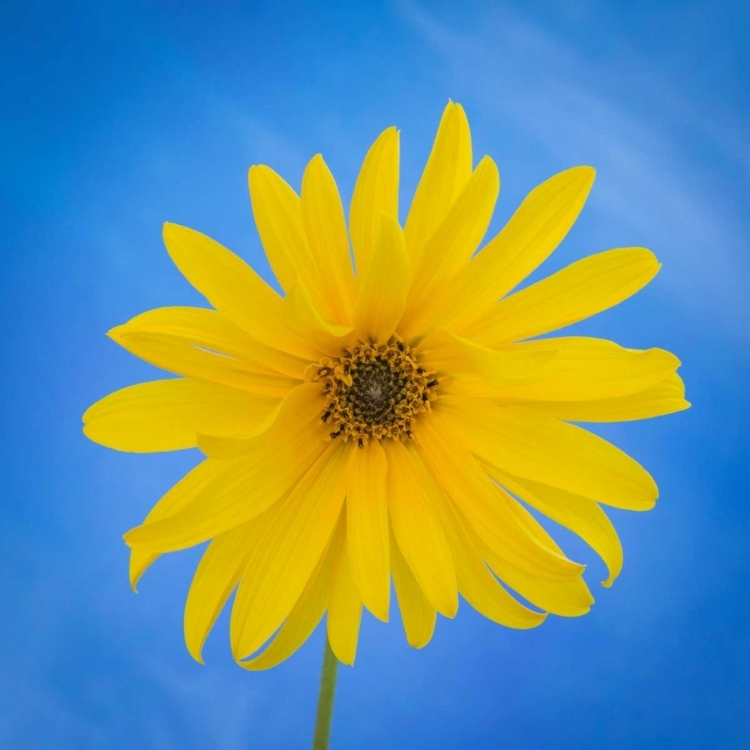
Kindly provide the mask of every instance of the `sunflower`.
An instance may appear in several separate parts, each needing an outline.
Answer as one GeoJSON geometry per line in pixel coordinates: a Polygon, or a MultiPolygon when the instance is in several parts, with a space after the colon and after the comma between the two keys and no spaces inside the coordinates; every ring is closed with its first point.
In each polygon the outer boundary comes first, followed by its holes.
{"type": "Polygon", "coordinates": [[[562,241],[583,207],[596,173],[589,167],[572,167],[533,189],[503,229],[479,250],[499,194],[498,169],[487,155],[474,167],[469,126],[462,106],[451,102],[446,108],[403,228],[398,221],[399,132],[390,127],[377,138],[364,159],[352,196],[348,225],[334,178],[319,154],[305,168],[300,196],[268,166],[253,166],[248,173],[252,209],[264,250],[283,293],[279,295],[237,256],[200,232],[173,224],[164,225],[163,239],[176,266],[214,308],[168,307],[145,312],[108,333],[119,345],[149,363],[180,376],[127,387],[100,400],[83,415],[87,437],[113,449],[145,453],[198,447],[206,457],[157,503],[141,525],[128,532],[131,586],[160,555],[208,542],[187,596],[184,626],[187,649],[199,662],[206,637],[235,588],[230,629],[233,656],[247,670],[269,669],[303,645],[327,612],[327,639],[339,662],[354,663],[363,606],[382,621],[389,618],[392,579],[408,644],[419,649],[431,640],[438,614],[455,617],[460,597],[501,626],[523,629],[539,626],[548,614],[582,616],[594,603],[580,564],[567,558],[528,507],[576,533],[597,552],[608,568],[607,587],[621,571],[623,549],[602,505],[640,511],[652,508],[659,492],[648,471],[611,444],[574,423],[628,421],[687,409],[677,358],[662,349],[634,350],[597,338],[574,336],[539,338],[616,305],[646,285],[661,267],[651,252],[641,248],[614,249],[583,259],[537,283],[513,291],[562,241]]]}

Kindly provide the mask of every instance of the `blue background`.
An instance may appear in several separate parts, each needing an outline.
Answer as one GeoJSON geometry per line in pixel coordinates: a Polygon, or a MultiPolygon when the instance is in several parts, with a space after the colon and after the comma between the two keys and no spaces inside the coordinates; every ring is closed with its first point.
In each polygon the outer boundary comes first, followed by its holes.
{"type": "Polygon", "coordinates": [[[590,565],[587,575],[598,604],[582,619],[553,618],[529,633],[502,629],[463,606],[455,621],[440,620],[433,642],[421,652],[408,649],[395,610],[389,627],[365,615],[356,667],[341,669],[332,748],[735,748],[750,747],[748,597],[748,243],[750,20],[743,5],[704,0],[687,3],[615,2],[449,3],[191,3],[4,3],[0,15],[2,294],[3,408],[0,666],[0,746],[11,748],[298,748],[310,745],[323,640],[321,629],[295,657],[269,673],[249,674],[233,665],[224,613],[207,645],[207,667],[192,662],[182,643],[182,605],[200,549],[162,558],[131,594],[122,535],[197,458],[193,452],[139,457],[106,450],[83,439],[79,419],[86,406],[111,391],[157,374],[106,339],[105,330],[148,308],[171,304],[204,304],[170,263],[160,239],[163,220],[192,225],[236,250],[268,278],[245,190],[249,164],[267,162],[298,187],[305,161],[320,150],[332,166],[347,204],[361,157],[378,132],[394,123],[402,129],[402,219],[447,98],[463,103],[473,126],[475,153],[494,156],[503,182],[494,231],[529,189],[558,170],[581,163],[598,167],[598,181],[579,222],[541,274],[611,246],[643,245],[654,249],[665,267],[644,293],[576,329],[636,347],[662,346],[679,354],[693,409],[677,416],[599,429],[646,465],[660,482],[661,500],[650,514],[612,513],[625,546],[626,567],[612,590],[602,590],[603,564],[568,533],[553,529],[568,553],[590,565]]]}

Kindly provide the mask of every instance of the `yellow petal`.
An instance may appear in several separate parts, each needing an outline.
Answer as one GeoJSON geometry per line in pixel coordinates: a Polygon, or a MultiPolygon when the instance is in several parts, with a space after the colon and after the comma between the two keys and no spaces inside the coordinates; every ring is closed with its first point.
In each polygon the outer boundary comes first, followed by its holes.
{"type": "Polygon", "coordinates": [[[138,315],[114,329],[121,334],[158,334],[186,341],[197,346],[243,362],[250,369],[257,371],[267,371],[268,367],[263,362],[263,358],[253,358],[247,355],[246,346],[252,347],[254,340],[222,314],[210,309],[187,307],[166,307],[153,309],[138,315]]]}
{"type": "Polygon", "coordinates": [[[417,451],[412,451],[421,485],[427,494],[440,522],[450,549],[455,566],[459,592],[472,607],[489,619],[504,626],[523,629],[539,626],[545,619],[546,615],[527,608],[511,596],[501,585],[483,561],[464,523],[455,510],[450,500],[435,479],[417,451]]]}
{"type": "Polygon", "coordinates": [[[660,383],[642,392],[618,398],[583,401],[536,401],[532,404],[534,409],[566,421],[593,422],[615,422],[645,419],[673,413],[689,408],[691,404],[684,399],[684,385],[678,374],[672,373],[660,383]]]}
{"type": "Polygon", "coordinates": [[[95,442],[117,450],[140,453],[178,450],[197,446],[198,432],[205,431],[221,435],[237,434],[256,425],[272,411],[277,402],[273,399],[257,396],[205,382],[183,379],[173,379],[141,383],[110,394],[90,407],[83,416],[85,435],[95,442]]]}
{"type": "Polygon", "coordinates": [[[241,362],[250,370],[261,372],[275,371],[295,379],[302,379],[305,368],[309,360],[300,358],[269,346],[250,336],[220,313],[207,309],[187,307],[166,307],[148,311],[137,316],[116,329],[119,333],[148,334],[157,334],[184,341],[241,362]]]}
{"type": "Polygon", "coordinates": [[[155,366],[175,374],[237,389],[259,396],[270,398],[281,398],[299,382],[276,373],[255,371],[249,368],[247,364],[197,347],[187,341],[166,335],[146,333],[130,333],[114,328],[107,333],[115,342],[134,355],[155,366]]]}
{"type": "Polygon", "coordinates": [[[472,456],[454,436],[453,422],[445,419],[442,413],[422,414],[414,429],[423,456],[442,486],[477,534],[484,542],[510,562],[532,573],[553,579],[571,578],[581,574],[583,567],[539,544],[529,535],[512,512],[503,495],[472,456]]]}
{"type": "Polygon", "coordinates": [[[417,267],[427,243],[447,214],[455,199],[470,178],[473,166],[470,129],[464,112],[460,105],[449,102],[444,111],[434,144],[411,204],[405,227],[406,243],[412,269],[417,267]]]}
{"type": "Polygon", "coordinates": [[[276,635],[265,650],[258,656],[250,660],[237,662],[243,668],[254,671],[268,669],[278,665],[298,650],[313,632],[322,618],[328,605],[333,579],[334,566],[339,557],[341,547],[345,542],[345,530],[340,522],[337,530],[321,560],[294,607],[276,635]]]}
{"type": "MultiPolygon", "coordinates": [[[[484,551],[488,564],[501,579],[533,604],[554,614],[573,617],[582,615],[588,612],[594,600],[583,578],[579,576],[560,581],[553,581],[535,576],[510,564],[502,557],[485,547],[484,551]]],[[[561,549],[539,523],[533,518],[529,512],[503,490],[501,494],[507,498],[509,507],[519,523],[535,541],[554,552],[563,554],[561,549]]]]}
{"type": "Polygon", "coordinates": [[[313,301],[321,312],[330,312],[332,321],[341,324],[350,324],[352,315],[354,279],[346,223],[343,208],[336,183],[322,157],[319,153],[309,163],[303,176],[302,189],[302,215],[312,255],[321,274],[322,287],[321,292],[327,303],[326,307],[319,303],[314,287],[310,289],[313,301]]]}
{"type": "Polygon", "coordinates": [[[362,274],[369,267],[378,245],[381,228],[381,218],[383,214],[397,221],[398,216],[399,162],[399,134],[395,127],[390,127],[383,132],[372,145],[364,160],[354,188],[350,210],[349,228],[358,274],[362,274]]]}
{"type": "Polygon", "coordinates": [[[352,576],[357,586],[364,604],[375,616],[384,621],[388,622],[390,594],[390,578],[388,512],[386,489],[387,462],[383,449],[378,441],[372,441],[363,448],[351,451],[351,465],[348,472],[349,480],[346,505],[347,509],[347,539],[352,576]]]}
{"type": "MultiPolygon", "coordinates": [[[[342,349],[348,341],[348,336],[353,330],[351,326],[329,323],[321,314],[313,302],[308,290],[299,282],[290,289],[284,302],[283,319],[289,330],[305,340],[318,351],[329,356],[340,356],[342,349]]],[[[320,360],[320,354],[313,359],[320,360]]]]}
{"type": "MultiPolygon", "coordinates": [[[[419,344],[418,353],[421,361],[427,369],[436,371],[439,377],[453,378],[457,377],[480,378],[491,388],[490,392],[494,394],[496,389],[518,380],[524,381],[537,379],[545,373],[547,366],[558,356],[556,343],[543,341],[535,348],[525,345],[509,346],[499,351],[485,347],[446,331],[436,331],[419,344]]],[[[474,392],[474,385],[465,385],[469,393],[474,392]]]]}
{"type": "Polygon", "coordinates": [[[384,214],[381,221],[377,249],[362,277],[354,313],[354,324],[357,335],[361,340],[376,343],[386,342],[395,331],[403,313],[409,288],[408,264],[403,233],[396,220],[384,214]]]}
{"type": "Polygon", "coordinates": [[[281,506],[272,526],[255,547],[244,572],[233,607],[230,630],[233,654],[236,660],[244,659],[262,646],[287,617],[308,583],[331,538],[341,511],[346,490],[346,465],[348,444],[332,443],[299,483],[281,506]]]}
{"type": "Polygon", "coordinates": [[[558,616],[575,617],[588,613],[594,601],[588,588],[581,576],[563,581],[551,580],[537,577],[510,564],[493,550],[479,542],[484,557],[487,563],[500,580],[537,607],[558,616]]]}
{"type": "Polygon", "coordinates": [[[276,277],[283,289],[287,292],[298,279],[313,287],[320,283],[320,277],[308,245],[302,215],[300,199],[293,189],[276,173],[264,164],[250,167],[248,178],[253,214],[263,247],[276,277]]]}
{"type": "Polygon", "coordinates": [[[581,260],[546,278],[502,300],[466,329],[465,335],[489,346],[493,346],[534,336],[568,326],[617,305],[644,287],[656,274],[661,266],[652,252],[642,248],[626,248],[607,251],[581,260]]]}
{"type": "Polygon", "coordinates": [[[608,569],[609,575],[603,585],[609,588],[622,570],[623,558],[622,547],[616,531],[606,514],[595,501],[553,487],[528,480],[511,477],[488,466],[488,474],[504,487],[529,505],[579,536],[593,548],[601,557],[608,569]]]}
{"type": "Polygon", "coordinates": [[[438,612],[448,617],[454,617],[458,609],[457,587],[455,570],[449,547],[439,521],[421,485],[408,449],[400,441],[386,440],[384,447],[388,463],[387,486],[388,505],[394,534],[403,555],[426,597],[438,612]]]}
{"type": "Polygon", "coordinates": [[[198,347],[186,339],[165,334],[145,332],[131,332],[127,324],[110,330],[108,334],[115,342],[134,355],[155,366],[179,375],[226,386],[269,398],[282,398],[298,381],[268,370],[260,371],[254,365],[198,347]]]}
{"type": "Polygon", "coordinates": [[[556,348],[556,356],[536,377],[527,381],[508,382],[495,387],[495,398],[526,401],[587,401],[622,397],[651,388],[672,374],[682,364],[673,354],[661,349],[637,350],[624,348],[610,341],[585,337],[559,337],[517,344],[512,349],[516,352],[525,352],[530,356],[536,353],[542,356],[548,353],[551,346],[556,348]]]}
{"type": "Polygon", "coordinates": [[[391,557],[394,585],[407,641],[413,648],[422,648],[428,644],[434,632],[436,621],[436,610],[426,598],[399,549],[395,539],[391,533],[391,557]]]}
{"type": "Polygon", "coordinates": [[[163,230],[164,241],[171,258],[190,283],[218,310],[253,337],[271,346],[303,358],[314,359],[316,352],[288,331],[281,320],[282,300],[245,262],[215,241],[200,233],[182,226],[166,223],[163,230]]]}
{"type": "Polygon", "coordinates": [[[440,399],[441,415],[448,427],[462,438],[471,451],[493,467],[518,477],[546,484],[613,506],[631,510],[647,510],[653,507],[659,492],[651,476],[638,463],[614,446],[590,432],[527,408],[516,406],[498,406],[484,401],[446,396],[440,399]]]}
{"type": "MultiPolygon", "coordinates": [[[[281,400],[273,411],[248,434],[232,437],[202,434],[198,438],[198,445],[207,456],[221,460],[230,460],[248,456],[258,451],[264,433],[270,433],[270,440],[282,442],[287,439],[291,440],[301,430],[313,428],[320,423],[324,404],[321,385],[317,383],[305,383],[293,389],[281,400]]],[[[321,429],[317,437],[319,441],[325,431],[321,429]]]]}
{"type": "Polygon", "coordinates": [[[125,539],[129,545],[162,552],[190,547],[251,520],[278,501],[288,489],[294,486],[325,449],[318,417],[291,427],[288,420],[279,418],[267,431],[252,439],[241,459],[222,462],[223,466],[207,487],[184,509],[164,519],[137,527],[126,534],[125,539]]]}
{"type": "Polygon", "coordinates": [[[438,318],[438,322],[458,332],[493,306],[495,302],[509,292],[533,271],[554,251],[573,225],[583,206],[594,181],[595,171],[589,167],[577,167],[563,172],[549,179],[530,193],[506,225],[457,275],[451,287],[451,295],[438,318]]]}
{"type": "Polygon", "coordinates": [[[274,508],[242,526],[222,534],[212,541],[205,551],[197,568],[187,597],[184,616],[184,635],[187,648],[192,657],[202,665],[202,649],[208,635],[227,600],[239,582],[241,575],[251,551],[267,528],[274,515],[274,508]]]}
{"type": "MultiPolygon", "coordinates": [[[[354,664],[356,654],[362,610],[362,600],[352,576],[347,543],[341,546],[331,588],[327,621],[327,634],[331,648],[339,662],[350,666],[354,664]]],[[[342,517],[342,524],[347,523],[342,517]]]]}
{"type": "Polygon", "coordinates": [[[436,310],[440,309],[444,301],[444,284],[450,289],[454,275],[468,261],[480,244],[490,223],[499,192],[500,185],[497,167],[490,157],[485,156],[479,164],[466,185],[451,207],[444,219],[426,244],[420,262],[413,275],[410,298],[402,327],[405,337],[417,333],[436,310]]]}
{"type": "MultiPolygon", "coordinates": [[[[220,470],[221,464],[217,462],[206,460],[197,465],[167,492],[153,507],[144,520],[144,524],[154,522],[167,517],[183,509],[198,495],[220,470]]],[[[143,574],[161,554],[142,548],[131,548],[130,553],[129,576],[132,589],[135,593],[138,582],[143,574]]]]}

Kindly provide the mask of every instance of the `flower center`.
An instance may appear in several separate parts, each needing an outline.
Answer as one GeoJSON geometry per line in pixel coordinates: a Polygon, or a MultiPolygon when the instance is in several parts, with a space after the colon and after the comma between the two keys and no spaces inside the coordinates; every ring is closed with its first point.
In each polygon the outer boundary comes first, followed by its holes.
{"type": "Polygon", "coordinates": [[[360,342],[350,350],[345,349],[342,358],[325,358],[318,363],[311,379],[322,383],[326,404],[321,420],[332,428],[329,436],[333,438],[354,439],[361,448],[371,439],[393,438],[402,440],[411,436],[413,419],[421,412],[430,408],[430,401],[436,398],[435,389],[439,383],[434,374],[421,367],[408,346],[393,336],[389,343],[376,346],[360,342]]]}

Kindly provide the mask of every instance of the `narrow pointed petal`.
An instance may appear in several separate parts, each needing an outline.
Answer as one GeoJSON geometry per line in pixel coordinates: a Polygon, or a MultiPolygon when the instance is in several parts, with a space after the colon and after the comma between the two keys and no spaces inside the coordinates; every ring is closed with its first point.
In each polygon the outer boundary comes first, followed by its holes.
{"type": "Polygon", "coordinates": [[[637,292],[652,280],[661,267],[654,254],[644,248],[625,248],[607,251],[585,258],[530,286],[503,299],[467,328],[465,335],[489,346],[494,346],[535,336],[562,328],[597,314],[618,304],[637,292]]]}
{"type": "Polygon", "coordinates": [[[673,354],[661,349],[637,350],[624,348],[610,341],[585,337],[559,337],[513,345],[513,351],[520,353],[546,355],[553,346],[557,354],[535,378],[524,381],[520,380],[496,385],[495,394],[497,399],[534,402],[538,401],[586,401],[623,397],[649,389],[672,375],[681,363],[673,354]]]}
{"type": "Polygon", "coordinates": [[[166,335],[145,333],[132,333],[114,328],[108,332],[110,338],[129,352],[156,367],[181,376],[238,389],[259,396],[270,398],[281,398],[300,381],[271,372],[259,372],[251,365],[199,348],[184,340],[166,335]]]}
{"type": "Polygon", "coordinates": [[[362,600],[352,575],[347,544],[342,544],[330,594],[327,622],[327,634],[331,648],[340,663],[352,666],[355,660],[362,612],[362,600]]]}
{"type": "Polygon", "coordinates": [[[91,406],[83,416],[84,426],[83,430],[87,437],[95,442],[117,450],[140,453],[178,450],[197,446],[199,432],[205,431],[220,435],[238,434],[258,425],[274,408],[278,401],[209,383],[179,378],[137,384],[112,393],[91,406]]]}
{"type": "Polygon", "coordinates": [[[408,644],[414,648],[422,648],[428,644],[434,632],[436,621],[436,610],[426,598],[398,547],[395,538],[391,535],[391,556],[394,585],[402,621],[408,644]]]}
{"type": "Polygon", "coordinates": [[[166,223],[163,230],[164,241],[171,258],[186,278],[215,308],[256,339],[271,346],[304,358],[314,358],[314,352],[300,339],[289,332],[281,320],[282,299],[240,258],[207,236],[193,230],[174,224],[166,223]]]}
{"type": "Polygon", "coordinates": [[[137,316],[115,329],[121,334],[155,334],[186,342],[200,348],[215,352],[242,363],[249,370],[268,373],[277,372],[291,378],[302,379],[305,366],[309,360],[295,356],[263,343],[249,335],[220,313],[207,309],[187,307],[167,307],[150,310],[137,316]]]}
{"type": "MultiPolygon", "coordinates": [[[[594,600],[581,575],[561,581],[551,581],[534,575],[511,564],[492,550],[484,547],[485,558],[492,569],[503,581],[533,604],[554,614],[573,617],[582,615],[588,612],[594,600]]],[[[518,522],[536,542],[554,552],[563,554],[560,548],[546,531],[525,508],[502,491],[503,495],[508,498],[508,505],[518,522]]]]}
{"type": "Polygon", "coordinates": [[[413,273],[411,292],[403,327],[406,336],[420,331],[428,319],[442,306],[445,287],[451,288],[454,275],[471,257],[483,239],[491,220],[499,192],[500,184],[497,167],[490,157],[485,156],[479,164],[466,185],[451,207],[444,219],[426,244],[420,264],[413,273]]]}
{"type": "MultiPolygon", "coordinates": [[[[161,498],[153,507],[144,520],[144,524],[152,523],[178,512],[190,504],[193,500],[209,483],[217,474],[220,468],[220,463],[208,460],[204,460],[190,471],[161,498]]],[[[161,554],[142,548],[130,548],[129,573],[132,590],[137,593],[137,584],[143,574],[161,554]]]]}
{"type": "Polygon", "coordinates": [[[388,440],[384,446],[388,463],[387,490],[388,502],[393,531],[401,551],[417,581],[431,604],[443,615],[454,618],[458,608],[457,587],[455,569],[448,544],[438,518],[423,490],[414,466],[413,460],[405,446],[397,440],[388,440]]]}
{"type": "Polygon", "coordinates": [[[233,607],[230,629],[233,653],[236,660],[244,659],[259,649],[271,636],[289,614],[301,595],[314,572],[332,536],[341,512],[346,491],[346,466],[348,445],[333,443],[303,478],[281,506],[272,526],[255,547],[246,567],[233,607]]]}
{"type": "Polygon", "coordinates": [[[493,572],[505,584],[522,596],[532,604],[552,614],[568,617],[578,617],[588,613],[594,600],[583,578],[579,576],[565,581],[555,581],[535,576],[509,563],[494,551],[480,542],[485,560],[493,572]]]}
{"type": "Polygon", "coordinates": [[[484,237],[491,221],[500,190],[500,179],[498,169],[491,157],[484,155],[438,229],[428,243],[422,262],[422,275],[419,279],[427,289],[434,282],[453,278],[455,274],[474,254],[484,237]]]}
{"type": "Polygon", "coordinates": [[[389,534],[386,488],[387,461],[383,449],[378,441],[371,441],[365,448],[352,451],[346,504],[347,534],[351,572],[365,606],[378,618],[387,622],[389,617],[390,583],[389,534]]]}
{"type": "Polygon", "coordinates": [[[301,200],[295,192],[276,172],[264,165],[250,167],[248,178],[253,214],[263,247],[276,277],[284,290],[288,292],[294,283],[300,280],[308,286],[317,286],[320,282],[320,273],[316,267],[308,244],[302,217],[301,200]]]}
{"type": "Polygon", "coordinates": [[[129,546],[162,553],[195,546],[254,518],[278,501],[309,467],[322,452],[322,441],[312,449],[304,435],[281,452],[270,449],[256,451],[237,461],[225,462],[215,478],[187,507],[167,518],[136,527],[125,534],[124,539],[129,546]]]}
{"type": "MultiPolygon", "coordinates": [[[[318,154],[309,163],[304,173],[302,185],[302,215],[311,252],[320,273],[323,286],[321,291],[327,302],[327,307],[318,306],[321,311],[330,312],[332,321],[341,324],[350,324],[352,315],[354,279],[345,217],[336,183],[322,156],[318,154]]],[[[315,289],[311,289],[313,300],[317,305],[318,301],[314,295],[315,289]]]]}
{"type": "MultiPolygon", "coordinates": [[[[562,581],[553,581],[533,575],[511,564],[475,537],[476,541],[487,563],[496,575],[506,584],[534,605],[559,616],[575,617],[587,614],[594,600],[583,578],[579,576],[562,581]]],[[[549,534],[514,500],[511,507],[518,520],[536,541],[551,550],[561,551],[549,534]]]]}
{"type": "Polygon", "coordinates": [[[415,284],[429,290],[434,282],[451,278],[471,257],[479,246],[489,226],[499,193],[500,185],[499,172],[493,160],[488,156],[484,156],[427,244],[419,266],[415,274],[415,284]]]}
{"type": "Polygon", "coordinates": [[[354,313],[354,325],[357,335],[361,340],[376,343],[385,343],[395,331],[403,314],[409,289],[408,261],[403,233],[397,221],[384,214],[381,221],[377,249],[362,277],[354,313]]]}
{"type": "Polygon", "coordinates": [[[308,422],[298,422],[294,429],[290,429],[286,420],[279,419],[264,433],[253,439],[241,458],[221,462],[223,466],[217,475],[191,503],[181,511],[161,520],[134,528],[125,535],[125,541],[130,545],[161,552],[170,551],[193,546],[251,520],[273,505],[290,489],[295,486],[322,453],[326,446],[317,415],[308,422]]]}
{"type": "Polygon", "coordinates": [[[321,620],[328,606],[336,562],[339,557],[341,548],[345,541],[345,531],[339,522],[339,526],[313,574],[300,597],[274,638],[260,655],[250,660],[236,662],[244,668],[253,671],[266,670],[278,665],[294,653],[306,642],[321,620]]]}
{"type": "Polygon", "coordinates": [[[503,495],[464,446],[454,436],[453,423],[434,413],[421,416],[415,433],[424,458],[447,493],[475,531],[484,542],[510,562],[534,574],[556,580],[579,576],[584,567],[540,544],[529,535],[512,512],[503,495]]]}
{"type": "Polygon", "coordinates": [[[579,536],[599,554],[607,567],[609,575],[602,585],[609,588],[620,573],[623,563],[623,550],[615,528],[605,513],[595,501],[539,483],[517,478],[513,478],[488,467],[488,474],[496,481],[529,505],[579,536]]]}
{"type": "MultiPolygon", "coordinates": [[[[325,319],[316,305],[308,290],[299,282],[290,289],[284,302],[283,319],[288,329],[306,341],[320,353],[330,356],[340,356],[342,348],[346,345],[349,335],[353,330],[351,326],[332,323],[325,319]]],[[[322,357],[318,355],[312,359],[318,360],[322,357]]]]}
{"type": "MultiPolygon", "coordinates": [[[[263,420],[247,433],[241,436],[229,437],[201,434],[198,439],[198,446],[207,456],[224,461],[250,456],[261,444],[258,439],[265,433],[270,433],[270,440],[280,442],[293,439],[295,434],[306,427],[313,427],[320,422],[320,418],[323,408],[322,389],[318,383],[306,383],[293,388],[263,420]]],[[[322,437],[325,432],[320,429],[318,437],[322,437]]]]}
{"type": "Polygon", "coordinates": [[[517,406],[497,406],[486,401],[446,396],[440,400],[442,407],[441,415],[448,429],[459,435],[473,453],[495,468],[511,475],[545,484],[613,506],[631,510],[647,510],[653,507],[658,496],[658,490],[651,476],[635,461],[610,443],[579,427],[565,423],[534,410],[517,406]]]}
{"type": "Polygon", "coordinates": [[[187,597],[184,618],[184,636],[188,651],[195,660],[203,664],[202,651],[206,638],[229,597],[239,582],[241,575],[251,551],[267,528],[273,516],[272,510],[237,528],[217,536],[206,549],[197,568],[187,597]]]}
{"type": "Polygon", "coordinates": [[[524,606],[505,590],[485,564],[478,550],[459,515],[418,452],[412,450],[421,485],[428,495],[432,506],[435,510],[447,540],[455,566],[459,592],[472,607],[489,619],[507,627],[526,629],[538,626],[545,620],[547,614],[534,611],[524,606]]]}
{"type": "Polygon", "coordinates": [[[248,368],[257,371],[269,371],[267,365],[263,363],[266,347],[259,358],[254,359],[248,355],[247,348],[252,347],[255,340],[234,324],[225,316],[213,310],[203,308],[183,307],[164,307],[150,310],[140,314],[114,329],[120,334],[155,334],[186,341],[196,346],[244,363],[248,368]]]}
{"type": "Polygon", "coordinates": [[[458,332],[492,307],[494,303],[512,290],[543,262],[557,247],[574,224],[585,202],[594,181],[595,171],[589,167],[576,167],[556,175],[532,191],[504,227],[457,275],[451,287],[451,295],[438,318],[440,323],[458,332]]]}
{"type": "MultiPolygon", "coordinates": [[[[490,349],[446,331],[438,331],[428,336],[419,346],[419,356],[427,369],[436,371],[441,376],[464,378],[479,378],[494,390],[518,381],[533,381],[542,377],[548,365],[557,358],[557,345],[553,342],[541,341],[535,348],[524,346],[509,346],[499,350],[490,349]]],[[[474,386],[466,385],[470,392],[474,386]]]]}
{"type": "Polygon", "coordinates": [[[197,347],[189,341],[182,338],[164,334],[144,332],[131,332],[126,325],[112,329],[107,333],[115,342],[134,355],[157,367],[182,376],[226,386],[269,398],[280,398],[299,381],[268,370],[261,371],[254,365],[197,347]]]}
{"type": "Polygon", "coordinates": [[[471,177],[473,162],[470,131],[464,111],[460,105],[449,102],[444,111],[434,144],[411,204],[405,227],[405,235],[411,266],[415,269],[422,256],[427,243],[445,217],[454,201],[471,177]]]}
{"type": "Polygon", "coordinates": [[[398,222],[399,158],[399,134],[395,126],[385,130],[372,145],[365,158],[354,188],[350,210],[349,226],[357,270],[360,275],[369,268],[377,249],[383,213],[398,222]]]}
{"type": "Polygon", "coordinates": [[[596,422],[619,422],[646,419],[682,411],[690,407],[690,403],[684,399],[685,390],[683,381],[677,373],[673,373],[658,384],[646,390],[618,398],[583,401],[534,401],[533,408],[549,415],[565,421],[598,423],[596,422]]]}

